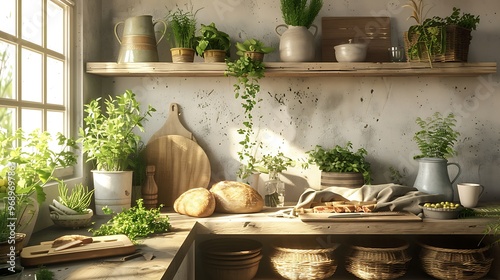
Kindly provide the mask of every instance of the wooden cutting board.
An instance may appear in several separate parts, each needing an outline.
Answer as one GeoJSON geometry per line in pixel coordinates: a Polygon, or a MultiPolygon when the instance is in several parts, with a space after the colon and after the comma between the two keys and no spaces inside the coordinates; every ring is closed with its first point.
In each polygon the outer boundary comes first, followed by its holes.
{"type": "Polygon", "coordinates": [[[147,144],[146,149],[146,155],[147,165],[156,165],[155,180],[158,187],[158,204],[162,204],[165,206],[172,206],[176,198],[186,191],[193,188],[207,188],[210,182],[211,170],[209,159],[203,149],[194,141],[183,136],[177,135],[161,136],[147,144]]]}
{"type": "Polygon", "coordinates": [[[153,141],[161,136],[170,135],[180,135],[197,142],[192,133],[185,128],[182,124],[179,118],[180,112],[179,105],[176,103],[170,103],[169,107],[167,119],[164,125],[157,131],[153,134],[148,143],[153,141]]]}
{"type": "Polygon", "coordinates": [[[52,242],[44,242],[39,245],[24,247],[20,254],[22,266],[33,266],[50,264],[71,261],[88,259],[122,255],[131,254],[137,249],[127,236],[123,235],[111,235],[105,236],[93,237],[93,242],[89,244],[83,244],[79,246],[57,251],[52,246],[52,242]]]}
{"type": "Polygon", "coordinates": [[[391,32],[390,17],[322,17],[322,61],[327,62],[336,62],[334,46],[348,43],[351,38],[353,42],[368,43],[366,62],[385,62],[390,60],[388,48],[391,47],[391,32]]]}
{"type": "MultiPolygon", "coordinates": [[[[422,219],[414,214],[409,212],[372,212],[370,213],[366,213],[362,216],[351,215],[353,216],[341,215],[345,213],[339,213],[338,214],[341,216],[335,217],[335,213],[309,213],[299,214],[300,219],[304,222],[390,222],[413,221],[422,221],[422,219]]],[[[362,214],[360,213],[346,213],[347,214],[362,214]]]]}

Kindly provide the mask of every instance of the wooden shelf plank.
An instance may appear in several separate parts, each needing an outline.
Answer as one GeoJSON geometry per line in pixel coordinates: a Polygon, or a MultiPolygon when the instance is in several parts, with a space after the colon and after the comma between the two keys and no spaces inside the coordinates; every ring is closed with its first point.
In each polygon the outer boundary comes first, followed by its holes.
{"type": "MultiPolygon", "coordinates": [[[[405,62],[399,63],[348,63],[326,62],[293,63],[279,62],[266,62],[266,77],[388,77],[429,76],[442,76],[446,77],[461,76],[475,76],[489,74],[493,74],[497,72],[497,66],[496,62],[467,63],[433,63],[433,68],[427,63],[409,63],[405,62]]],[[[120,64],[112,62],[87,62],[87,73],[103,76],[128,77],[154,76],[175,77],[223,77],[226,67],[225,63],[175,63],[163,62],[141,63],[126,63],[120,64]]]]}

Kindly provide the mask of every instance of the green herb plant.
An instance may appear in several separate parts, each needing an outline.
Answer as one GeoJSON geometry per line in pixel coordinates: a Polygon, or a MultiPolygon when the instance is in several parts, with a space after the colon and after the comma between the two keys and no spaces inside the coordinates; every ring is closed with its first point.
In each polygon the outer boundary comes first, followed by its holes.
{"type": "Polygon", "coordinates": [[[245,179],[254,172],[255,168],[256,159],[254,155],[255,150],[260,146],[255,138],[255,134],[253,130],[254,120],[253,111],[255,107],[262,99],[257,96],[260,91],[260,87],[259,80],[264,76],[265,68],[262,62],[254,60],[245,56],[241,56],[238,60],[234,61],[226,60],[226,67],[225,75],[236,77],[237,81],[233,86],[236,99],[241,98],[241,106],[243,106],[245,118],[242,128],[238,129],[238,133],[243,136],[243,140],[239,142],[241,149],[238,153],[238,157],[242,164],[237,173],[238,177],[245,179]]]}
{"type": "Polygon", "coordinates": [[[139,102],[136,100],[135,95],[131,90],[126,90],[124,94],[104,100],[104,108],[101,108],[101,98],[94,99],[88,104],[86,104],[84,110],[87,115],[84,119],[85,127],[79,130],[80,137],[77,141],[82,143],[83,152],[88,154],[87,162],[91,161],[96,163],[96,170],[107,171],[122,171],[127,169],[133,162],[130,156],[137,150],[140,143],[140,137],[134,133],[134,128],[144,132],[143,124],[155,109],[149,105],[147,111],[141,114],[139,102]]]}
{"type": "Polygon", "coordinates": [[[76,184],[70,192],[66,184],[61,181],[58,185],[58,189],[59,195],[58,199],[61,204],[79,213],[79,214],[83,214],[88,213],[89,205],[90,207],[92,196],[95,190],[88,190],[88,186],[84,186],[83,184],[76,184]]]}
{"type": "Polygon", "coordinates": [[[349,140],[344,147],[337,145],[331,149],[326,149],[321,146],[317,145],[314,149],[307,152],[308,156],[308,161],[305,167],[309,164],[316,164],[322,172],[357,172],[362,173],[366,185],[371,183],[371,167],[369,162],[365,158],[367,151],[363,148],[359,148],[355,153],[352,149],[352,144],[349,140]]]}
{"type": "Polygon", "coordinates": [[[136,202],[137,205],[123,211],[117,214],[113,213],[112,210],[107,207],[102,208],[105,214],[112,214],[114,215],[109,221],[102,225],[97,229],[89,229],[89,231],[93,233],[94,236],[100,236],[122,234],[126,235],[130,240],[137,244],[139,238],[143,238],[156,233],[164,233],[169,231],[171,227],[168,216],[160,213],[161,205],[157,208],[148,209],[144,208],[142,199],[138,199],[136,202]]]}
{"type": "Polygon", "coordinates": [[[37,271],[35,272],[36,278],[36,280],[53,280],[55,279],[55,275],[53,271],[51,271],[45,267],[41,266],[43,267],[39,267],[37,271]]]}
{"type": "Polygon", "coordinates": [[[218,30],[213,22],[208,25],[201,24],[200,32],[200,36],[196,37],[195,49],[199,57],[203,57],[204,52],[207,50],[221,50],[226,52],[226,56],[228,57],[231,44],[230,38],[228,34],[222,31],[218,30]]]}
{"type": "Polygon", "coordinates": [[[455,130],[456,120],[454,114],[450,113],[445,118],[441,113],[437,112],[426,119],[423,119],[419,117],[416,120],[417,125],[422,129],[414,134],[413,138],[416,142],[420,150],[421,154],[414,156],[415,159],[422,158],[440,158],[445,159],[455,155],[456,153],[454,146],[460,133],[455,130]]]}
{"type": "Polygon", "coordinates": [[[275,155],[267,154],[262,156],[255,166],[255,170],[259,172],[267,174],[271,172],[275,172],[280,173],[284,171],[289,167],[295,166],[296,162],[290,158],[285,156],[281,151],[275,155]]]}
{"type": "Polygon", "coordinates": [[[179,8],[174,11],[169,11],[166,17],[168,24],[171,33],[169,37],[173,38],[173,46],[176,48],[194,48],[195,38],[196,34],[196,15],[199,10],[195,11],[184,11],[179,8]]]}
{"type": "Polygon", "coordinates": [[[58,168],[62,168],[71,166],[77,163],[77,158],[74,152],[78,147],[73,139],[66,137],[58,132],[57,136],[57,140],[53,141],[52,137],[49,132],[41,132],[37,129],[27,134],[22,129],[18,129],[14,134],[9,134],[4,130],[0,129],[0,177],[5,180],[9,179],[15,187],[15,193],[18,204],[27,203],[27,198],[36,193],[38,203],[45,201],[45,195],[43,188],[47,183],[53,180],[59,180],[53,173],[58,168]],[[9,178],[7,175],[9,172],[14,175],[9,178]]]}
{"type": "Polygon", "coordinates": [[[420,59],[425,55],[432,68],[432,56],[437,55],[444,54],[446,50],[446,26],[456,25],[469,30],[475,30],[480,20],[479,16],[474,16],[467,13],[460,14],[460,9],[455,7],[454,7],[451,15],[444,18],[436,16],[425,19],[425,14],[429,11],[425,12],[424,0],[410,0],[404,7],[409,7],[412,11],[412,15],[409,17],[415,20],[417,24],[410,27],[407,34],[410,44],[408,47],[408,54],[410,59],[420,59]]]}
{"type": "Polygon", "coordinates": [[[258,52],[266,54],[271,52],[274,51],[274,48],[265,46],[264,43],[256,39],[248,39],[243,42],[238,42],[236,43],[237,55],[242,56],[244,56],[245,52],[258,52]]]}
{"type": "Polygon", "coordinates": [[[309,29],[317,16],[323,5],[323,0],[281,0],[281,10],[284,22],[290,26],[303,26],[309,29]]]}

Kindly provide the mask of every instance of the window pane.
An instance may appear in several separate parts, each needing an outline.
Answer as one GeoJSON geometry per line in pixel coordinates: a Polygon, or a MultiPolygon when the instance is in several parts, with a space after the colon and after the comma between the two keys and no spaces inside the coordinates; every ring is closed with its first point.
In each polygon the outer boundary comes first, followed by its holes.
{"type": "Polygon", "coordinates": [[[0,10],[0,30],[15,36],[16,11],[15,8],[16,0],[1,0],[2,6],[0,10]]]}
{"type": "Polygon", "coordinates": [[[15,68],[15,59],[16,49],[14,45],[1,41],[0,42],[0,98],[15,98],[16,94],[15,68]]]}
{"type": "Polygon", "coordinates": [[[64,134],[64,113],[62,112],[52,111],[48,111],[47,114],[47,129],[46,129],[51,135],[53,140],[51,144],[50,145],[52,150],[56,149],[60,149],[60,147],[57,143],[57,134],[60,133],[64,134]]]}
{"type": "Polygon", "coordinates": [[[47,102],[51,104],[55,104],[62,105],[64,104],[64,78],[63,74],[64,68],[64,64],[62,61],[54,59],[49,57],[47,60],[47,102]]]}
{"type": "Polygon", "coordinates": [[[50,1],[48,2],[47,21],[47,47],[53,50],[62,54],[64,49],[64,13],[63,9],[59,6],[50,1]]]}
{"type": "Polygon", "coordinates": [[[26,101],[42,102],[42,55],[40,54],[23,48],[22,51],[22,99],[26,101]]]}
{"type": "Polygon", "coordinates": [[[22,38],[29,41],[42,46],[42,23],[43,19],[42,6],[42,0],[31,0],[27,1],[22,1],[22,38]]]}
{"type": "Polygon", "coordinates": [[[21,116],[22,120],[21,125],[23,129],[26,133],[31,133],[33,130],[38,129],[42,130],[42,111],[40,110],[26,109],[22,109],[21,112],[21,116]]]}
{"type": "Polygon", "coordinates": [[[8,133],[8,134],[12,134],[15,130],[16,118],[16,110],[13,108],[0,106],[0,129],[6,129],[8,133]]]}

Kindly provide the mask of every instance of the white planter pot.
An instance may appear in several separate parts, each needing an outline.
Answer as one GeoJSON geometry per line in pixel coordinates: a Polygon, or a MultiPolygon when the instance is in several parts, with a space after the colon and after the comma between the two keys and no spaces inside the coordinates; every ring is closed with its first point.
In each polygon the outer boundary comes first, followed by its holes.
{"type": "Polygon", "coordinates": [[[314,38],[317,32],[317,27],[314,25],[310,26],[315,28],[314,33],[311,33],[306,27],[302,26],[294,26],[278,25],[275,31],[280,37],[280,42],[279,47],[280,57],[281,61],[286,62],[307,62],[314,61],[315,57],[315,45],[314,38]],[[287,28],[283,33],[278,32],[280,28],[287,28]]]}
{"type": "Polygon", "coordinates": [[[123,208],[127,209],[131,207],[132,185],[132,177],[133,171],[101,171],[93,170],[94,193],[96,209],[96,215],[104,215],[102,208],[107,205],[112,210],[117,213],[121,212],[123,208]]]}

